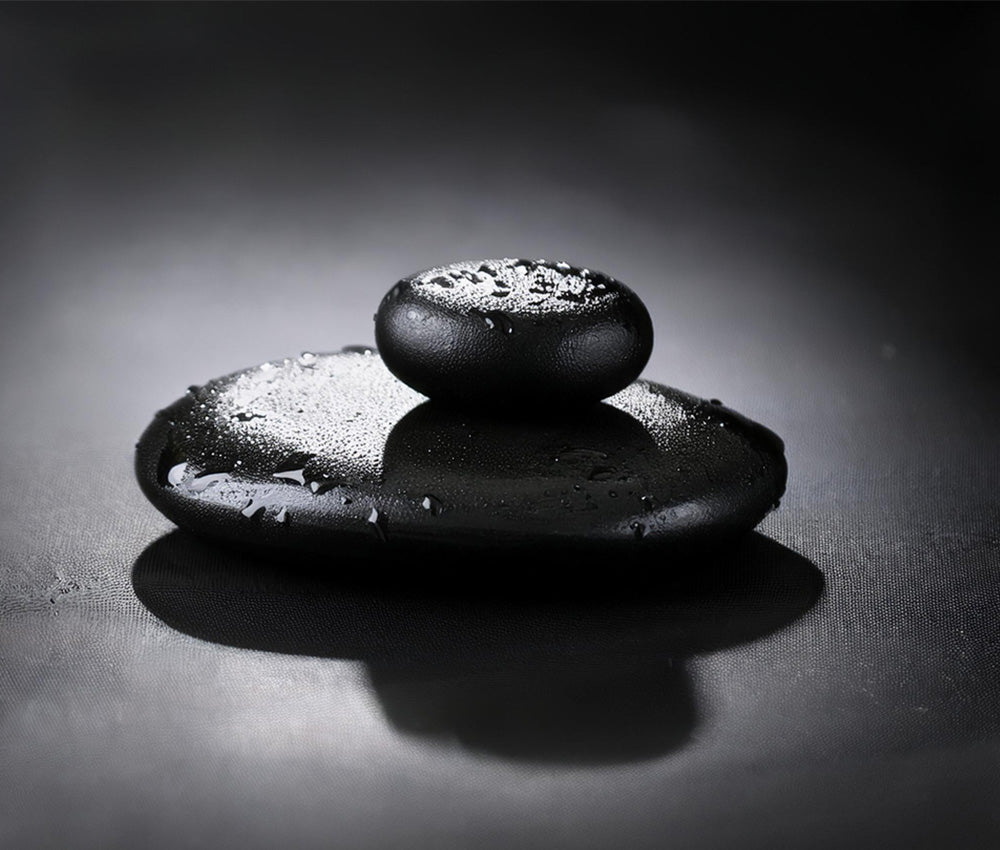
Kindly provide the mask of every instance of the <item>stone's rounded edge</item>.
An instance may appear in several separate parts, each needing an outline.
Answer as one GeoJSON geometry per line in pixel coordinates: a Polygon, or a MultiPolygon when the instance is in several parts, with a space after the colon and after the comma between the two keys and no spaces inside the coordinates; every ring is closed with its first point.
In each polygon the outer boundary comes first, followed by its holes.
{"type": "Polygon", "coordinates": [[[453,380],[464,381],[464,366],[477,343],[481,346],[486,343],[488,349],[479,353],[482,358],[503,358],[502,340],[498,337],[476,340],[473,317],[439,304],[422,301],[414,292],[410,279],[405,279],[394,286],[381,302],[375,317],[375,343],[384,364],[394,376],[415,390],[429,397],[447,396],[446,389],[453,380]]]}
{"type": "MultiPolygon", "coordinates": [[[[284,501],[297,517],[294,544],[289,545],[289,529],[272,522],[243,518],[239,506],[211,500],[186,498],[164,480],[172,463],[180,458],[173,457],[170,437],[174,426],[193,407],[194,399],[187,395],[160,411],[144,431],[136,445],[134,468],[140,489],[153,506],[164,516],[180,528],[195,535],[254,555],[279,555],[293,551],[321,556],[342,556],[365,558],[381,554],[385,550],[378,539],[372,539],[354,523],[331,525],[329,513],[310,517],[308,490],[289,483],[275,485],[255,477],[243,481],[250,493],[277,486],[283,491],[284,501]]],[[[224,380],[239,374],[238,372],[215,380],[224,380]]]]}
{"type": "Polygon", "coordinates": [[[653,348],[653,326],[649,312],[637,294],[617,280],[601,274],[602,296],[575,311],[524,311],[491,302],[487,296],[470,306],[468,296],[449,302],[446,287],[444,297],[427,298],[427,286],[417,282],[453,267],[500,261],[475,261],[439,267],[402,278],[382,299],[375,317],[375,341],[387,368],[403,382],[431,398],[482,409],[496,410],[521,402],[547,408],[593,404],[618,392],[637,378],[647,364],[653,348]]]}
{"type": "MultiPolygon", "coordinates": [[[[241,504],[231,493],[228,504],[220,500],[217,488],[196,496],[165,481],[171,465],[181,460],[173,454],[171,431],[190,415],[197,399],[189,394],[159,413],[142,434],[136,448],[135,469],[142,492],[169,520],[194,533],[253,551],[297,551],[311,554],[313,562],[334,562],[338,556],[410,558],[439,552],[472,553],[485,547],[512,553],[531,550],[558,553],[595,550],[623,555],[644,553],[671,558],[682,552],[702,550],[725,544],[753,529],[783,494],[788,472],[781,439],[769,429],[731,410],[661,385],[637,382],[637,392],[644,394],[652,389],[689,411],[697,409],[700,425],[725,423],[724,431],[753,449],[735,456],[751,459],[757,476],[726,499],[727,486],[715,487],[684,504],[682,498],[645,516],[623,510],[595,529],[559,528],[560,510],[553,505],[549,527],[499,520],[482,511],[432,520],[419,503],[422,491],[392,482],[368,486],[349,514],[330,493],[318,498],[305,487],[247,475],[234,482],[245,489],[244,498],[278,487],[283,504],[289,505],[295,518],[291,527],[279,525],[265,512],[251,521],[240,515],[241,504]],[[648,534],[638,534],[637,523],[648,524],[648,534]]],[[[478,478],[467,470],[452,467],[449,475],[473,487],[478,478]]],[[[490,456],[474,463],[491,465],[505,432],[498,430],[490,456]]],[[[614,509],[606,499],[602,507],[605,514],[624,508],[623,499],[616,499],[614,509]]],[[[420,483],[424,471],[418,458],[412,480],[420,483]]],[[[707,452],[707,443],[687,447],[707,452]]],[[[740,472],[752,472],[746,459],[740,472]]]]}
{"type": "Polygon", "coordinates": [[[771,464],[774,481],[771,503],[754,523],[754,527],[769,513],[776,508],[787,487],[788,469],[784,440],[772,430],[737,411],[722,405],[712,405],[727,417],[727,427],[741,433],[748,444],[753,445],[764,461],[771,464]]]}
{"type": "Polygon", "coordinates": [[[651,316],[645,304],[638,294],[624,284],[620,284],[624,292],[629,305],[629,311],[634,328],[634,334],[636,349],[633,364],[634,374],[625,385],[637,379],[645,368],[651,356],[655,341],[655,331],[651,316]]]}
{"type": "Polygon", "coordinates": [[[181,399],[164,409],[157,412],[154,418],[144,430],[136,444],[133,469],[140,489],[149,502],[169,519],[174,520],[161,507],[159,476],[158,468],[165,449],[169,432],[171,428],[168,418],[172,413],[178,410],[186,399],[181,399]]]}
{"type": "Polygon", "coordinates": [[[178,499],[163,479],[172,465],[170,439],[175,420],[179,421],[189,412],[194,402],[191,395],[179,399],[159,412],[143,432],[136,446],[134,467],[139,486],[145,496],[165,517],[181,527],[197,533],[202,524],[200,512],[191,510],[187,504],[178,499]]]}
{"type": "Polygon", "coordinates": [[[181,421],[195,403],[191,395],[179,399],[159,412],[144,431],[136,445],[135,470],[140,488],[149,501],[168,519],[186,530],[212,537],[219,537],[218,531],[225,528],[229,519],[228,512],[219,506],[208,503],[191,503],[181,500],[165,480],[174,461],[181,462],[180,458],[171,457],[172,451],[170,437],[174,427],[174,421],[181,421]]]}

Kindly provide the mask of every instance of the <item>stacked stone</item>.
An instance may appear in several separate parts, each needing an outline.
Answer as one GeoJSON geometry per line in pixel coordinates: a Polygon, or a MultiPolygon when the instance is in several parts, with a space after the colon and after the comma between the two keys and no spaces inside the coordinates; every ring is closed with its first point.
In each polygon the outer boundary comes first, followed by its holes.
{"type": "Polygon", "coordinates": [[[354,345],[332,354],[304,354],[212,380],[159,413],[137,445],[137,475],[144,493],[169,518],[188,530],[245,547],[293,550],[325,556],[502,551],[599,551],[659,553],[687,551],[728,541],[751,530],[782,496],[787,472],[780,438],[719,403],[638,378],[652,351],[653,331],[648,311],[633,291],[604,273],[544,260],[501,259],[454,263],[403,278],[383,299],[374,320],[378,350],[354,345]]]}
{"type": "Polygon", "coordinates": [[[471,408],[497,410],[560,408],[596,402],[625,388],[640,375],[652,351],[653,327],[644,303],[625,285],[602,273],[546,260],[503,259],[458,263],[433,269],[402,279],[384,298],[375,317],[376,343],[386,365],[399,379],[431,398],[471,408]]]}

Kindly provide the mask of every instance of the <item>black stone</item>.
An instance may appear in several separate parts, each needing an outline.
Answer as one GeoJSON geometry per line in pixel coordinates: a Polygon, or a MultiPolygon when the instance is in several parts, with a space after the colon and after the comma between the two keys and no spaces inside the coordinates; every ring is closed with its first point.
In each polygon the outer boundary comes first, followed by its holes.
{"type": "Polygon", "coordinates": [[[652,351],[653,331],[649,314],[640,299],[625,285],[601,273],[543,260],[502,259],[461,262],[405,277],[384,296],[375,319],[376,342],[388,369],[408,385],[431,398],[469,407],[494,410],[527,405],[554,408],[596,402],[623,389],[639,376],[652,351]]]}
{"type": "Polygon", "coordinates": [[[673,552],[727,541],[753,528],[776,503],[785,488],[786,466],[779,437],[731,410],[668,387],[639,380],[606,401],[570,414],[521,420],[464,412],[430,401],[392,376],[374,350],[354,348],[333,354],[311,355],[265,364],[199,386],[156,416],[137,445],[136,472],[144,493],[170,520],[193,532],[250,548],[292,549],[316,553],[335,561],[341,555],[385,555],[500,549],[673,552]]]}

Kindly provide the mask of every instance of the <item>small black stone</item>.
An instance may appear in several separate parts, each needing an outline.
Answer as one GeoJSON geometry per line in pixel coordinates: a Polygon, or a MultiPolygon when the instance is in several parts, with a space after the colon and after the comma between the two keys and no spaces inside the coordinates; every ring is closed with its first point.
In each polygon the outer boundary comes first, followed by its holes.
{"type": "Polygon", "coordinates": [[[171,520],[190,531],[246,547],[306,551],[335,563],[341,555],[410,555],[453,550],[667,552],[726,541],[752,529],[773,507],[785,487],[786,467],[781,440],[769,430],[724,407],[649,381],[636,381],[606,401],[569,413],[518,420],[465,411],[430,400],[396,379],[373,349],[354,348],[333,354],[309,354],[244,370],[195,388],[157,416],[140,438],[136,456],[137,477],[146,496],[171,520]]]}
{"type": "Polygon", "coordinates": [[[626,286],[602,273],[544,260],[507,259],[460,262],[415,274],[401,280],[384,297],[375,318],[376,343],[389,370],[408,385],[431,398],[469,408],[500,410],[523,406],[555,408],[596,402],[625,388],[641,373],[652,351],[653,331],[649,314],[640,299],[626,286]]]}

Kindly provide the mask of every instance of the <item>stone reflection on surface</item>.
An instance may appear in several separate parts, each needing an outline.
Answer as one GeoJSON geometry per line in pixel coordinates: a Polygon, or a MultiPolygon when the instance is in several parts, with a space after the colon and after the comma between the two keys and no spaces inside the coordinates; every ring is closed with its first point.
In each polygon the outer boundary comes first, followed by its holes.
{"type": "Polygon", "coordinates": [[[508,759],[584,765],[655,758],[683,746],[699,722],[684,658],[756,640],[794,621],[813,605],[822,592],[822,575],[805,558],[755,533],[730,549],[697,559],[639,558],[613,568],[581,558],[542,569],[489,559],[444,558],[424,566],[400,561],[333,560],[309,565],[292,556],[266,560],[209,544],[179,531],[163,536],[144,551],[133,568],[134,591],[149,610],[171,627],[202,640],[258,650],[363,661],[388,722],[402,733],[508,759]]]}

